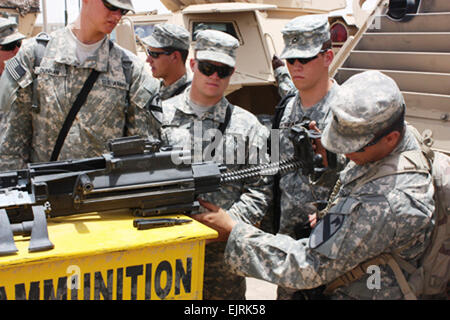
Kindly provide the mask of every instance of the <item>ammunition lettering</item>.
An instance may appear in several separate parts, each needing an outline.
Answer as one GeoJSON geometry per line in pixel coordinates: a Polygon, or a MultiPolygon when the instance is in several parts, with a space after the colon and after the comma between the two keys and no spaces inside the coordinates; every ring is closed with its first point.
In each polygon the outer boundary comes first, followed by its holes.
{"type": "Polygon", "coordinates": [[[164,299],[171,293],[176,296],[185,293],[191,293],[192,283],[192,274],[193,262],[191,256],[184,259],[176,259],[170,262],[166,260],[160,261],[154,269],[152,263],[88,272],[78,275],[67,276],[51,279],[44,279],[37,281],[13,284],[13,291],[9,292],[7,286],[0,286],[0,300],[8,300],[8,292],[13,296],[9,297],[18,300],[65,300],[69,299],[74,300],[81,298],[88,301],[92,297],[96,300],[110,300],[114,298],[118,300],[128,299],[132,300],[143,299],[148,300],[152,298],[152,289],[158,299],[164,299]]]}

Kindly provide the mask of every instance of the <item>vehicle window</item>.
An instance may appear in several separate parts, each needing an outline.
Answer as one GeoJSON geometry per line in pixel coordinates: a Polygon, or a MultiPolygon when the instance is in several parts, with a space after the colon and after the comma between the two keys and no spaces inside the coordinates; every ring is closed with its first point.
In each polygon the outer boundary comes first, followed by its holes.
{"type": "Polygon", "coordinates": [[[231,22],[195,22],[193,23],[192,34],[192,39],[193,41],[197,40],[195,35],[197,31],[202,30],[209,29],[216,30],[228,33],[234,37],[239,40],[236,30],[233,23],[231,22]]]}
{"type": "Polygon", "coordinates": [[[142,39],[149,36],[153,33],[154,28],[154,24],[138,25],[135,24],[134,27],[135,33],[138,37],[142,39]]]}

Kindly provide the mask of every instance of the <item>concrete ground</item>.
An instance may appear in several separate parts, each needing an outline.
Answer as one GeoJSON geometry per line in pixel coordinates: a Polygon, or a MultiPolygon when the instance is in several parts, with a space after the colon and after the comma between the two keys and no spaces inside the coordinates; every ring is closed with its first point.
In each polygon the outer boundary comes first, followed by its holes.
{"type": "Polygon", "coordinates": [[[247,277],[246,280],[247,289],[246,294],[246,300],[276,300],[276,292],[277,286],[268,282],[261,280],[247,277]]]}

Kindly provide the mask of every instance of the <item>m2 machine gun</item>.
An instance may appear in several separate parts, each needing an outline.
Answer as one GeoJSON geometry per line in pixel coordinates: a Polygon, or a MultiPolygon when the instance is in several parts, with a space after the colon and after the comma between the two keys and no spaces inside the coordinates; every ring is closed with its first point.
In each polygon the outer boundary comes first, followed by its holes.
{"type": "Polygon", "coordinates": [[[12,235],[31,235],[29,252],[53,249],[53,245],[48,238],[46,218],[120,209],[131,209],[136,216],[146,216],[175,213],[188,213],[199,207],[196,195],[219,190],[222,167],[214,163],[184,164],[183,158],[190,157],[185,151],[151,145],[145,140],[138,137],[127,137],[114,140],[108,142],[109,153],[97,158],[29,164],[27,169],[0,173],[0,254],[9,254],[17,251],[12,235]],[[174,162],[181,164],[175,166],[174,162]]]}
{"type": "Polygon", "coordinates": [[[200,194],[219,191],[222,185],[272,174],[294,170],[304,165],[304,161],[293,158],[283,161],[252,166],[245,169],[226,172],[226,166],[212,162],[191,163],[191,156],[189,151],[156,145],[140,137],[127,137],[108,141],[109,152],[99,157],[76,160],[68,160],[44,163],[32,163],[24,170],[0,172],[0,255],[12,254],[18,251],[14,241],[13,235],[30,236],[29,252],[49,250],[54,247],[48,236],[47,225],[47,218],[87,213],[124,209],[130,209],[135,216],[152,216],[165,214],[182,213],[188,214],[195,213],[199,207],[197,198],[200,194]]]}

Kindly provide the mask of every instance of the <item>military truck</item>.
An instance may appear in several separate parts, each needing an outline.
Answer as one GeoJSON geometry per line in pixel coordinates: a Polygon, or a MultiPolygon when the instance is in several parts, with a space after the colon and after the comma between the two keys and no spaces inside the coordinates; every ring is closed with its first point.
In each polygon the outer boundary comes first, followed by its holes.
{"type": "Polygon", "coordinates": [[[18,26],[18,31],[28,37],[32,36],[33,28],[37,17],[40,11],[40,0],[5,0],[0,2],[0,16],[8,18],[13,20],[17,22],[18,26]]]}
{"type": "MultiPolygon", "coordinates": [[[[200,28],[210,28],[226,32],[237,38],[241,44],[237,54],[236,73],[232,76],[226,97],[233,103],[241,106],[256,114],[273,114],[273,110],[280,98],[278,94],[271,62],[274,54],[280,55],[284,46],[281,31],[284,25],[291,19],[300,15],[316,13],[327,13],[347,7],[346,0],[283,0],[279,1],[271,0],[243,0],[239,1],[213,0],[208,1],[196,0],[160,0],[172,12],[167,14],[157,14],[157,12],[138,13],[124,17],[116,30],[115,36],[119,44],[138,54],[142,59],[146,59],[145,51],[139,46],[139,40],[135,41],[134,33],[138,39],[150,35],[155,24],[166,22],[182,25],[191,33],[191,38],[195,43],[195,32],[200,28]]],[[[342,31],[339,34],[341,43],[337,43],[336,48],[344,42],[348,35],[356,33],[357,29],[350,17],[346,18],[350,25],[341,17],[330,17],[330,22],[342,31]]]]}

